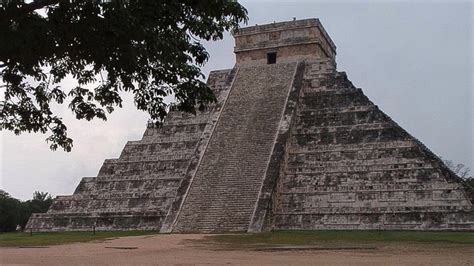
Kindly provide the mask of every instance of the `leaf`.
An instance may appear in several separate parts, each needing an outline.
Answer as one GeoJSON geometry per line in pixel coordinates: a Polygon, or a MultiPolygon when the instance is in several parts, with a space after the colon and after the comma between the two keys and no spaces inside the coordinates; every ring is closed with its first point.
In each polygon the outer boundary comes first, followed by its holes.
{"type": "Polygon", "coordinates": [[[54,0],[25,2],[14,0],[0,3],[0,76],[2,83],[7,85],[1,107],[0,128],[19,134],[26,132],[52,133],[46,140],[53,151],[60,148],[70,152],[73,141],[67,137],[67,130],[60,118],[51,108],[51,104],[67,104],[78,120],[107,119],[107,114],[122,106],[121,90],[133,92],[137,109],[147,111],[154,122],[163,121],[170,106],[163,101],[166,96],[175,95],[177,100],[176,109],[193,113],[216,100],[212,92],[200,79],[204,76],[199,68],[208,61],[209,55],[200,40],[221,40],[224,31],[237,29],[240,22],[247,22],[247,10],[237,2],[229,0],[177,1],[158,1],[140,0],[118,1],[62,1],[54,0]],[[79,86],[58,85],[67,77],[73,77],[79,86]],[[46,16],[41,16],[34,10],[46,8],[46,16]],[[87,88],[94,85],[94,89],[87,88]]]}

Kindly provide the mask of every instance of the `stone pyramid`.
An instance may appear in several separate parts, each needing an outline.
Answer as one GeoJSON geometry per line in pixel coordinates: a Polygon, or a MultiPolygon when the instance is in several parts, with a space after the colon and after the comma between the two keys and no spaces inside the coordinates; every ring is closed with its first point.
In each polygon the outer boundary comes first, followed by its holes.
{"type": "Polygon", "coordinates": [[[403,129],[366,97],[360,89],[354,87],[344,72],[336,72],[336,48],[318,19],[307,19],[244,28],[235,34],[236,66],[232,69],[211,72],[207,83],[218,96],[218,102],[203,112],[193,115],[171,111],[162,128],[148,127],[141,141],[131,141],[126,144],[119,158],[106,160],[97,177],[84,177],[72,196],[58,196],[46,214],[32,214],[27,227],[35,231],[82,230],[121,230],[152,229],[164,232],[256,232],[271,229],[292,229],[459,230],[474,230],[474,209],[462,180],[449,170],[436,155],[403,129]]]}

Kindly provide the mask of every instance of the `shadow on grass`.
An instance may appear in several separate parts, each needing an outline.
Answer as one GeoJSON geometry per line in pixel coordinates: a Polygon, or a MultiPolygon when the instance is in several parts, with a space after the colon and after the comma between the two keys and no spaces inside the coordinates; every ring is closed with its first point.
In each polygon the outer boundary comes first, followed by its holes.
{"type": "Polygon", "coordinates": [[[434,232],[412,231],[276,231],[253,234],[233,234],[213,235],[206,237],[204,241],[209,244],[213,244],[216,248],[229,249],[259,249],[263,247],[280,247],[284,246],[297,247],[313,247],[341,249],[356,248],[370,248],[381,245],[394,244],[427,244],[432,245],[436,244],[451,245],[470,245],[474,246],[474,232],[434,232]]]}

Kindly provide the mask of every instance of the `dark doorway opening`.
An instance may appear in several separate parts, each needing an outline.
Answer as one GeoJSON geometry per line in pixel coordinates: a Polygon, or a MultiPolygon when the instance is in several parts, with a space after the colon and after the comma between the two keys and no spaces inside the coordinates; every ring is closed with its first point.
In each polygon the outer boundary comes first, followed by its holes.
{"type": "Polygon", "coordinates": [[[267,53],[267,64],[275,64],[276,62],[276,52],[271,52],[267,53]]]}

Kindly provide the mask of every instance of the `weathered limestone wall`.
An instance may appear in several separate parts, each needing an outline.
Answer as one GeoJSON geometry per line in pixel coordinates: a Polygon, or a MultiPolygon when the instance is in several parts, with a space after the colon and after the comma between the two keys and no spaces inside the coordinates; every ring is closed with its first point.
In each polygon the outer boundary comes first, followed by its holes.
{"type": "Polygon", "coordinates": [[[368,99],[361,90],[354,87],[343,72],[336,72],[334,61],[329,60],[317,62],[307,62],[300,99],[287,150],[287,161],[277,187],[273,209],[274,229],[386,229],[429,230],[474,230],[474,215],[471,202],[467,198],[459,179],[446,169],[442,162],[417,140],[401,128],[368,99]]]}
{"type": "Polygon", "coordinates": [[[209,86],[213,88],[218,98],[218,103],[211,106],[204,112],[194,115],[171,111],[162,127],[148,127],[141,141],[131,141],[126,144],[119,158],[106,160],[101,168],[97,177],[89,177],[83,178],[73,195],[57,197],[48,212],[44,214],[33,214],[28,223],[27,228],[36,231],[91,230],[93,225],[98,230],[110,230],[161,229],[162,224],[178,194],[189,185],[189,174],[202,154],[202,143],[209,139],[209,133],[216,123],[215,114],[219,110],[229,91],[234,74],[229,70],[211,72],[208,82],[209,86]]]}
{"type": "Polygon", "coordinates": [[[197,172],[176,223],[173,228],[172,232],[218,232],[247,231],[251,220],[262,183],[272,151],[275,139],[296,68],[297,63],[289,63],[239,68],[231,91],[197,172]]]}
{"type": "Polygon", "coordinates": [[[247,66],[252,65],[256,66],[261,65],[265,65],[267,62],[267,52],[277,52],[277,63],[282,63],[295,62],[303,60],[307,58],[325,58],[326,56],[324,52],[318,44],[301,44],[299,45],[278,47],[267,49],[252,50],[245,53],[237,57],[238,62],[236,63],[240,66],[247,66]]]}
{"type": "Polygon", "coordinates": [[[258,25],[241,29],[234,36],[236,45],[234,51],[236,54],[236,66],[249,65],[262,65],[266,64],[267,56],[268,52],[277,52],[277,62],[292,62],[308,58],[335,58],[336,52],[336,47],[326,32],[318,19],[303,20],[284,22],[262,25],[258,25]]]}
{"type": "Polygon", "coordinates": [[[440,159],[388,117],[348,80],[345,73],[336,71],[335,57],[336,48],[318,20],[310,19],[243,28],[235,35],[237,64],[234,69],[211,72],[208,83],[218,96],[218,102],[196,116],[171,111],[163,127],[148,127],[141,141],[129,141],[118,159],[106,160],[96,177],[84,177],[73,195],[57,197],[47,214],[33,214],[26,227],[35,231],[90,230],[94,226],[99,230],[154,229],[164,233],[177,232],[229,232],[244,231],[257,232],[268,229],[308,229],[339,230],[343,229],[458,230],[474,230],[474,211],[460,179],[443,165],[440,159]],[[276,64],[267,64],[267,52],[277,52],[276,64]]]}
{"type": "Polygon", "coordinates": [[[223,90],[218,93],[218,101],[214,107],[214,111],[210,117],[207,125],[196,148],[194,157],[189,164],[187,171],[178,189],[175,197],[160,230],[163,233],[169,233],[171,232],[180,212],[186,198],[189,192],[195,176],[207,149],[212,135],[214,131],[222,113],[230,92],[233,86],[238,69],[233,68],[227,76],[225,85],[223,90]]]}
{"type": "Polygon", "coordinates": [[[275,186],[281,172],[281,168],[285,166],[286,156],[286,149],[293,119],[295,115],[297,104],[301,90],[301,85],[305,67],[305,62],[298,62],[297,68],[293,78],[292,86],[285,104],[283,114],[278,127],[274,143],[273,148],[263,180],[259,194],[248,230],[250,232],[260,232],[270,225],[272,200],[274,196],[275,186]]]}

